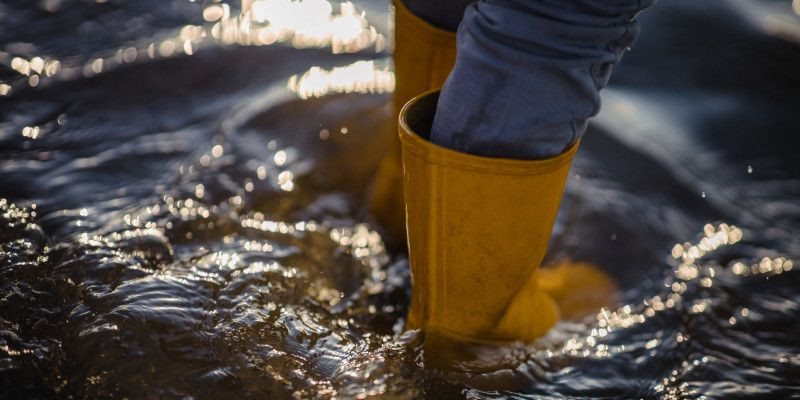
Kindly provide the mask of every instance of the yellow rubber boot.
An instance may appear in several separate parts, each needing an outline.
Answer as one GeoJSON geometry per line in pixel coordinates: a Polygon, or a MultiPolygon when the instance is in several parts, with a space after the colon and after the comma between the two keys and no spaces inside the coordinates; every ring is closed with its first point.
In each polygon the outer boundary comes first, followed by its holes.
{"type": "Polygon", "coordinates": [[[576,321],[586,316],[596,312],[603,307],[609,307],[619,302],[619,290],[614,280],[601,269],[589,263],[564,261],[552,266],[543,267],[539,273],[539,287],[550,295],[557,304],[562,319],[576,321]]]}
{"type": "MultiPolygon", "coordinates": [[[[405,192],[409,254],[412,276],[412,301],[406,328],[472,340],[532,340],[545,334],[559,319],[558,305],[541,286],[539,266],[544,256],[563,192],[570,165],[578,145],[553,158],[533,161],[482,157],[459,152],[436,145],[426,140],[435,110],[438,92],[429,92],[410,101],[401,111],[399,122],[405,192]]],[[[561,290],[556,281],[553,290],[561,290]]]]}
{"type": "MultiPolygon", "coordinates": [[[[395,37],[394,62],[396,81],[396,87],[393,100],[395,122],[403,105],[416,95],[442,86],[454,65],[456,53],[456,33],[433,26],[410,12],[400,0],[394,0],[395,18],[395,37]]],[[[368,202],[372,214],[377,218],[379,223],[389,231],[396,240],[405,239],[405,225],[399,138],[395,133],[392,137],[389,152],[382,162],[373,181],[368,202]]]]}

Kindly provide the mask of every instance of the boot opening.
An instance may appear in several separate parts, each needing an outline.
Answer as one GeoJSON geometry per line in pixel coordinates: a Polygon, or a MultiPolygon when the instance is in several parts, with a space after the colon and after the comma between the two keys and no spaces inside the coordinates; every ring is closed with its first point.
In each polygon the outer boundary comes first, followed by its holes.
{"type": "Polygon", "coordinates": [[[401,113],[401,117],[406,125],[416,134],[425,140],[429,140],[430,133],[432,126],[440,91],[437,90],[420,97],[412,103],[407,104],[405,113],[401,113]]]}

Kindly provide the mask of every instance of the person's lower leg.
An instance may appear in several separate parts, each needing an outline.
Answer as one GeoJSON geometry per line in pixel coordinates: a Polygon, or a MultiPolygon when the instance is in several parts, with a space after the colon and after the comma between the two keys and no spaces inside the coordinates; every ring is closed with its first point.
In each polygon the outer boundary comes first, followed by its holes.
{"type": "Polygon", "coordinates": [[[555,156],[579,139],[586,129],[588,119],[600,110],[599,92],[607,83],[614,66],[634,40],[639,29],[635,16],[654,0],[482,0],[469,5],[459,28],[457,40],[458,54],[455,67],[442,89],[430,139],[435,143],[456,150],[478,155],[522,159],[537,159],[555,156]]]}
{"type": "MultiPolygon", "coordinates": [[[[435,104],[435,94],[427,94],[409,103],[400,116],[413,299],[407,327],[471,338],[531,340],[547,331],[558,315],[553,298],[587,309],[586,301],[573,302],[569,294],[579,291],[610,292],[614,285],[597,269],[584,265],[549,270],[547,280],[539,269],[557,213],[570,162],[588,119],[599,110],[599,91],[606,84],[613,67],[638,31],[634,15],[650,1],[626,1],[584,0],[484,0],[469,6],[459,29],[456,64],[435,104]],[[581,274],[580,279],[569,278],[570,274],[581,274]]],[[[578,309],[565,309],[568,314],[578,309]]]]}

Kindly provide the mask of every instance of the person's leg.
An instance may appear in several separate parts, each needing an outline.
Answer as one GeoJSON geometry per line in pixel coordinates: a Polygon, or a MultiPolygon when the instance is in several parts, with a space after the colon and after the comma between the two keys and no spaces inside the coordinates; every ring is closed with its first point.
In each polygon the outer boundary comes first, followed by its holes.
{"type": "Polygon", "coordinates": [[[429,91],[406,104],[399,116],[413,298],[406,327],[423,329],[429,334],[472,339],[509,340],[531,340],[544,335],[559,317],[601,307],[614,293],[614,283],[600,270],[585,264],[567,264],[562,268],[540,269],[563,193],[570,165],[589,118],[599,110],[599,90],[607,83],[612,68],[637,33],[635,15],[653,0],[482,0],[468,7],[458,32],[456,65],[439,94],[429,91]]]}
{"type": "Polygon", "coordinates": [[[614,66],[634,40],[639,30],[635,16],[655,0],[481,0],[469,6],[458,31],[456,64],[441,93],[430,140],[446,147],[477,155],[523,159],[536,159],[556,156],[579,139],[586,129],[587,119],[597,113],[600,107],[599,90],[606,85],[614,66]]]}

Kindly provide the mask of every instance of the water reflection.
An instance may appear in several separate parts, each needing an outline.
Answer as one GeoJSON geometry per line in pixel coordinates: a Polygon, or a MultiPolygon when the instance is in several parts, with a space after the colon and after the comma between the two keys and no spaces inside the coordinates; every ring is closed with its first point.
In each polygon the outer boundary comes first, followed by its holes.
{"type": "MultiPolygon", "coordinates": [[[[377,38],[357,55],[332,54],[364,45],[373,35],[362,11],[317,2],[177,2],[169,7],[157,2],[131,3],[41,2],[54,15],[38,15],[27,23],[70,27],[46,44],[7,46],[0,55],[5,70],[0,128],[0,330],[0,397],[387,398],[700,398],[791,398],[797,391],[800,307],[796,230],[796,176],[771,145],[782,146],[796,119],[791,87],[782,79],[795,73],[785,63],[791,52],[760,52],[761,45],[739,49],[754,61],[780,57],[753,83],[705,61],[652,74],[637,82],[637,94],[622,90],[604,100],[614,125],[590,132],[579,156],[552,250],[598,261],[629,280],[622,306],[604,309],[580,322],[563,322],[538,343],[461,350],[463,371],[440,369],[420,332],[402,332],[410,288],[404,253],[388,251],[378,228],[363,211],[363,191],[381,155],[367,140],[393,130],[385,95],[325,96],[331,93],[386,93],[395,85],[377,38]],[[695,81],[676,105],[663,100],[664,91],[640,89],[650,81],[685,76],[713,76],[714,90],[756,92],[708,111],[695,81]],[[118,33],[76,38],[68,12],[108,6],[109,14],[95,14],[96,22],[118,33]],[[315,32],[284,14],[306,6],[323,27],[315,32]],[[123,36],[119,15],[144,27],[135,36],[123,36]],[[781,101],[764,103],[767,82],[781,101]],[[326,48],[322,51],[294,51],[293,45],[326,48]],[[740,144],[742,137],[755,138],[753,146],[740,144]],[[71,55],[96,40],[99,45],[71,55]],[[649,103],[659,114],[641,111],[649,103]],[[52,79],[75,80],[51,86],[52,79]]],[[[697,42],[659,37],[640,48],[653,51],[637,61],[636,70],[657,70],[665,61],[659,44],[697,42]]],[[[698,31],[668,12],[662,27],[714,39],[711,24],[698,31]]],[[[704,9],[686,1],[680,11],[704,9]]],[[[18,42],[37,42],[14,30],[18,42]]],[[[718,15],[703,15],[702,21],[717,21],[718,15]]],[[[669,94],[681,86],[668,81],[669,94]]]]}
{"type": "MultiPolygon", "coordinates": [[[[126,64],[142,61],[144,57],[151,59],[195,54],[199,49],[216,45],[263,46],[284,43],[296,48],[330,48],[332,53],[352,53],[370,49],[376,53],[384,52],[388,43],[386,37],[367,21],[366,14],[349,1],[338,3],[338,10],[327,0],[244,0],[235,12],[228,3],[216,2],[206,5],[200,12],[207,23],[203,25],[186,24],[175,33],[158,32],[159,40],[147,43],[133,43],[128,46],[101,51],[92,58],[76,64],[74,60],[82,58],[83,54],[70,57],[65,67],[60,60],[51,57],[37,56],[30,57],[16,56],[0,51],[0,60],[24,78],[15,78],[13,82],[0,82],[0,96],[9,95],[16,84],[24,80],[29,87],[37,87],[43,78],[75,79],[80,76],[90,77],[126,64]]],[[[42,6],[57,12],[61,4],[47,2],[42,6]]]]}
{"type": "MultiPolygon", "coordinates": [[[[15,79],[16,83],[24,82],[28,86],[36,88],[44,77],[52,77],[58,74],[61,69],[61,61],[54,59],[45,59],[39,56],[35,56],[29,59],[17,56],[10,58],[8,53],[0,51],[0,61],[6,59],[11,59],[7,65],[15,72],[22,76],[15,79]]],[[[0,82],[0,96],[7,96],[11,94],[14,82],[11,84],[0,82]]]]}
{"type": "Polygon", "coordinates": [[[358,61],[349,65],[328,70],[318,67],[313,67],[304,73],[290,77],[287,85],[288,89],[298,94],[301,99],[306,99],[312,97],[321,97],[330,93],[347,93],[376,94],[393,92],[395,87],[395,80],[394,73],[387,67],[380,68],[375,65],[375,61],[358,61]]]}
{"type": "Polygon", "coordinates": [[[333,5],[326,0],[260,0],[252,3],[249,11],[243,12],[239,27],[242,32],[248,33],[250,40],[257,40],[265,44],[277,41],[289,41],[295,47],[330,47],[334,53],[359,51],[373,45],[376,51],[382,51],[385,45],[385,37],[368,24],[364,12],[358,12],[352,2],[339,2],[339,13],[333,13],[333,5]],[[251,23],[266,24],[262,28],[251,23]]]}

